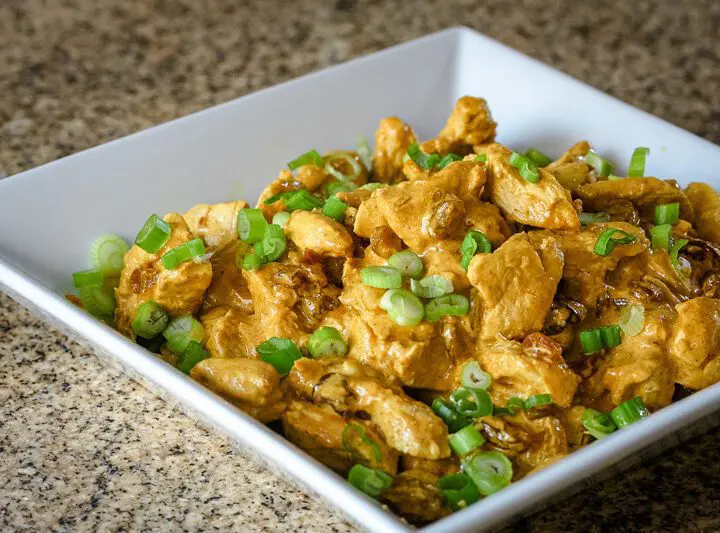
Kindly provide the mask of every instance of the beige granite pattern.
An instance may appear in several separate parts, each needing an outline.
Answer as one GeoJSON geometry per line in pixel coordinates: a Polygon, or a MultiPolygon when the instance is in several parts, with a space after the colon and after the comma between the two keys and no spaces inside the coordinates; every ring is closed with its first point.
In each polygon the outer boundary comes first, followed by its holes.
{"type": "MultiPolygon", "coordinates": [[[[719,144],[720,140],[720,2],[709,0],[644,1],[600,0],[590,3],[569,0],[404,2],[381,0],[368,1],[108,0],[1,0],[0,5],[0,177],[11,174],[334,63],[456,24],[467,24],[599,88],[719,144]]],[[[230,447],[222,438],[206,431],[115,370],[106,369],[89,353],[0,293],[0,531],[60,531],[199,530],[355,532],[355,528],[329,508],[230,447]]],[[[581,531],[585,532],[720,531],[720,430],[716,430],[513,526],[508,531],[581,531]]]]}

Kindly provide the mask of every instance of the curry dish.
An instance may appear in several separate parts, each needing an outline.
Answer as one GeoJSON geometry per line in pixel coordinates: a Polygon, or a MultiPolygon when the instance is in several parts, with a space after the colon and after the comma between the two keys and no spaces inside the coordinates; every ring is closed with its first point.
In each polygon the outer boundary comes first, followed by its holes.
{"type": "Polygon", "coordinates": [[[685,396],[720,381],[720,195],[705,183],[693,183],[683,190],[675,181],[646,176],[647,148],[635,149],[628,171],[618,176],[612,163],[582,140],[554,161],[535,148],[520,153],[495,142],[496,127],[484,99],[467,96],[459,99],[438,136],[420,143],[410,126],[394,116],[380,121],[372,153],[366,140],[354,151],[308,152],[290,163],[264,191],[253,209],[243,200],[194,207],[185,213],[150,217],[131,248],[115,236],[102,236],[93,247],[94,268],[74,274],[78,303],[262,423],[269,424],[297,446],[413,524],[428,523],[456,511],[685,396]]]}

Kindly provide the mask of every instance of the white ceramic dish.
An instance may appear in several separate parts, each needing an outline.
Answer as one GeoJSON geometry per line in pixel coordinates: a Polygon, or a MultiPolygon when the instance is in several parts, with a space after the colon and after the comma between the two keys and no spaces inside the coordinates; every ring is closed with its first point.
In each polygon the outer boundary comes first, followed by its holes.
{"type": "MultiPolygon", "coordinates": [[[[197,203],[242,198],[253,200],[286,162],[311,147],[323,150],[353,146],[361,133],[370,139],[381,116],[398,115],[413,125],[421,138],[432,136],[442,125],[457,98],[465,94],[485,96],[499,125],[499,141],[517,148],[535,147],[557,154],[579,139],[588,139],[603,153],[619,162],[628,161],[634,146],[650,146],[649,172],[681,181],[703,180],[719,188],[720,148],[661,120],[633,108],[471,30],[458,27],[292,81],[86,151],[0,181],[0,287],[56,325],[79,336],[157,392],[174,401],[311,488],[370,531],[401,532],[409,527],[291,444],[124,337],[67,303],[60,294],[71,289],[69,273],[84,268],[89,244],[100,233],[115,232],[131,240],[150,212],[183,211],[197,203]]],[[[581,486],[583,481],[615,465],[626,465],[657,449],[656,442],[676,441],[720,409],[720,385],[713,386],[667,408],[466,509],[426,528],[428,532],[489,530],[537,507],[540,503],[581,486]]]]}

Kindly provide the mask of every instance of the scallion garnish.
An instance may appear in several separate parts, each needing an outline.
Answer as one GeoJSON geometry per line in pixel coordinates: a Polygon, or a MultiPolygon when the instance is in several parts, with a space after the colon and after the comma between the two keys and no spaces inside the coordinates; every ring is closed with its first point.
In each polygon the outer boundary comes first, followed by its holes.
{"type": "Polygon", "coordinates": [[[611,411],[610,415],[617,428],[620,429],[629,425],[645,417],[649,416],[649,411],[640,397],[636,397],[622,403],[611,411]]]}
{"type": "Polygon", "coordinates": [[[297,346],[291,339],[275,337],[272,337],[256,347],[256,350],[261,360],[272,365],[281,376],[288,374],[292,368],[294,362],[303,356],[297,346]]]}
{"type": "Polygon", "coordinates": [[[376,182],[372,182],[363,185],[358,188],[361,190],[365,190],[376,191],[376,190],[388,187],[388,185],[386,184],[376,182]]]}
{"type": "Polygon", "coordinates": [[[512,417],[525,408],[525,403],[523,399],[518,397],[512,397],[508,399],[506,408],[512,417]]]}
{"type": "Polygon", "coordinates": [[[436,485],[444,499],[453,510],[460,510],[476,502],[480,499],[480,495],[476,487],[470,478],[466,474],[459,473],[444,476],[437,480],[436,485]]]}
{"type": "Polygon", "coordinates": [[[342,181],[352,182],[354,180],[361,174],[362,170],[360,165],[350,153],[346,152],[336,152],[326,155],[324,169],[334,177],[342,181]],[[333,164],[336,161],[340,161],[346,163],[352,168],[352,174],[347,175],[342,173],[335,168],[333,164]]]}
{"type": "Polygon", "coordinates": [[[669,253],[672,264],[677,270],[679,267],[679,260],[678,255],[680,251],[684,246],[688,244],[689,241],[686,239],[676,239],[670,248],[669,253]]]}
{"type": "Polygon", "coordinates": [[[581,225],[585,226],[590,224],[595,223],[609,222],[611,218],[609,214],[604,212],[594,213],[586,213],[584,212],[579,214],[581,225]]]}
{"type": "Polygon", "coordinates": [[[459,316],[467,314],[469,310],[469,301],[465,296],[458,294],[448,294],[431,300],[425,304],[425,317],[430,321],[438,321],[442,317],[447,315],[452,316],[459,316]]]}
{"type": "Polygon", "coordinates": [[[190,342],[194,341],[199,343],[203,341],[205,333],[205,329],[201,323],[190,315],[185,315],[171,320],[163,332],[163,337],[166,339],[168,348],[175,354],[180,354],[184,352],[190,342]]]}
{"type": "Polygon", "coordinates": [[[492,378],[490,374],[482,370],[482,369],[477,361],[470,361],[463,366],[461,373],[461,384],[466,387],[475,388],[486,390],[489,388],[492,382],[492,378]]]}
{"type": "Polygon", "coordinates": [[[242,241],[252,244],[261,241],[265,232],[267,226],[267,222],[261,209],[255,208],[253,209],[247,208],[239,210],[237,217],[237,229],[238,235],[242,241]]]}
{"type": "Polygon", "coordinates": [[[509,163],[516,168],[522,177],[527,181],[534,184],[540,182],[540,173],[535,163],[528,157],[522,154],[516,152],[512,152],[509,158],[509,163]]]}
{"type": "Polygon", "coordinates": [[[628,177],[641,177],[645,175],[646,158],[649,153],[649,148],[645,147],[637,147],[633,152],[628,171],[628,177]]]}
{"type": "Polygon", "coordinates": [[[285,198],[285,207],[288,212],[292,212],[298,210],[304,210],[309,211],[322,206],[323,204],[322,200],[314,196],[306,189],[300,189],[285,198]]]}
{"type": "Polygon", "coordinates": [[[422,275],[423,269],[423,263],[420,257],[416,253],[409,249],[408,249],[394,253],[388,260],[388,265],[400,271],[401,275],[410,278],[416,278],[422,275]]]}
{"type": "Polygon", "coordinates": [[[579,338],[584,354],[589,355],[598,352],[603,349],[603,341],[599,329],[593,329],[580,332],[579,338]]]}
{"type": "Polygon", "coordinates": [[[102,271],[98,269],[90,269],[88,270],[80,271],[72,273],[73,281],[74,288],[81,288],[102,285],[105,277],[102,271]]]}
{"type": "Polygon", "coordinates": [[[116,235],[106,234],[96,239],[92,245],[90,254],[94,265],[99,270],[106,276],[114,276],[119,275],[123,268],[124,264],[124,257],[129,248],[125,240],[116,235]]]}
{"type": "Polygon", "coordinates": [[[262,267],[263,263],[263,259],[257,253],[252,253],[245,256],[242,263],[242,268],[246,270],[256,270],[262,267]]]}
{"type": "Polygon", "coordinates": [[[479,253],[492,253],[492,244],[484,233],[476,230],[471,230],[465,236],[461,244],[460,251],[462,256],[461,259],[461,265],[466,271],[472,258],[479,253]]]}
{"type": "Polygon", "coordinates": [[[342,440],[343,448],[353,454],[357,453],[360,443],[370,449],[374,462],[379,463],[382,459],[382,453],[379,445],[371,438],[367,434],[365,427],[359,424],[351,423],[346,425],[342,433],[342,440]]]}
{"type": "Polygon", "coordinates": [[[170,225],[158,216],[153,214],[147,220],[136,237],[135,244],[148,253],[154,254],[164,246],[170,237],[171,231],[170,225]]]}
{"type": "Polygon", "coordinates": [[[343,202],[334,196],[330,196],[325,203],[322,210],[324,215],[329,217],[336,221],[343,221],[345,212],[349,206],[344,202],[343,202]]]}
{"type": "Polygon", "coordinates": [[[480,446],[484,444],[486,440],[473,425],[468,425],[457,432],[450,435],[449,438],[449,444],[452,450],[459,456],[463,456],[480,446]]]}
{"type": "Polygon", "coordinates": [[[618,324],[623,331],[624,335],[629,336],[634,336],[640,333],[644,329],[645,311],[643,306],[639,304],[633,304],[626,307],[623,311],[619,324],[618,324]]]}
{"type": "Polygon", "coordinates": [[[655,226],[650,229],[651,243],[653,249],[663,249],[667,251],[670,249],[672,230],[672,224],[663,224],[655,226]]]}
{"type": "Polygon", "coordinates": [[[452,293],[454,289],[453,286],[452,281],[440,275],[431,275],[420,280],[412,279],[410,281],[410,288],[413,293],[422,298],[435,298],[452,293]]]}
{"type": "Polygon", "coordinates": [[[462,464],[462,469],[464,473],[470,477],[481,495],[488,496],[500,490],[510,484],[513,474],[512,464],[508,458],[500,452],[496,451],[488,451],[469,456],[462,464]]]}
{"type": "Polygon", "coordinates": [[[203,348],[203,346],[198,342],[194,341],[190,341],[184,351],[179,356],[176,367],[185,374],[189,374],[192,368],[201,361],[210,357],[209,352],[203,348]]]}
{"type": "Polygon", "coordinates": [[[454,162],[462,160],[463,159],[459,156],[453,153],[449,153],[441,158],[436,167],[440,170],[443,169],[450,164],[454,162]]]}
{"type": "Polygon", "coordinates": [[[449,397],[450,404],[455,411],[461,415],[473,418],[478,418],[492,414],[493,408],[492,400],[487,392],[483,389],[467,387],[460,387],[451,393],[449,397]]]}
{"type": "Polygon", "coordinates": [[[141,304],[138,308],[134,319],[131,324],[131,328],[135,334],[146,339],[150,339],[162,333],[168,324],[169,320],[169,316],[164,307],[154,301],[150,300],[141,304]]]}
{"type": "Polygon", "coordinates": [[[657,205],[655,209],[655,225],[674,224],[680,219],[680,203],[670,203],[666,204],[657,205]]]}
{"type": "Polygon", "coordinates": [[[103,320],[111,320],[116,306],[115,293],[113,288],[103,285],[94,285],[88,286],[78,289],[78,294],[85,310],[92,315],[103,320]]]}
{"type": "Polygon", "coordinates": [[[617,325],[609,325],[607,326],[603,326],[599,328],[600,334],[602,339],[603,345],[606,349],[610,349],[621,344],[621,328],[617,325]]]}
{"type": "Polygon", "coordinates": [[[165,253],[161,258],[163,265],[166,269],[171,270],[176,268],[183,263],[205,255],[205,247],[201,238],[196,238],[185,242],[165,253]]]}
{"type": "Polygon", "coordinates": [[[585,157],[585,163],[594,168],[598,176],[604,177],[608,176],[613,173],[614,168],[614,164],[607,159],[601,156],[594,151],[590,150],[585,157]]]}
{"type": "Polygon", "coordinates": [[[288,221],[290,217],[290,212],[282,211],[275,214],[272,219],[272,224],[276,224],[282,228],[284,228],[288,221]]]}
{"type": "Polygon", "coordinates": [[[439,163],[442,157],[438,154],[425,154],[420,148],[418,143],[413,143],[408,147],[407,152],[409,156],[417,165],[426,170],[433,170],[439,163]]]}
{"type": "Polygon", "coordinates": [[[326,195],[328,198],[332,197],[338,193],[343,192],[351,192],[359,188],[358,186],[351,182],[347,181],[334,180],[327,185],[326,190],[326,195]]]}
{"type": "Polygon", "coordinates": [[[420,299],[410,291],[399,288],[387,290],[380,300],[379,304],[381,308],[387,311],[391,319],[396,323],[403,326],[414,326],[420,323],[424,316],[425,309],[420,299]]]}
{"type": "Polygon", "coordinates": [[[283,228],[275,224],[270,224],[266,227],[262,241],[262,248],[264,255],[263,259],[266,263],[278,260],[286,249],[287,245],[286,239],[283,228]]]}
{"type": "Polygon", "coordinates": [[[459,431],[463,428],[471,424],[471,419],[466,416],[462,415],[453,409],[446,400],[439,398],[435,398],[433,401],[431,406],[434,413],[444,421],[450,433],[455,433],[459,431]]]}
{"type": "Polygon", "coordinates": [[[356,464],[350,470],[347,478],[349,483],[362,492],[373,498],[377,498],[381,495],[382,491],[392,486],[393,480],[391,476],[380,470],[376,469],[372,469],[360,464],[356,464]]]}
{"type": "Polygon", "coordinates": [[[527,150],[525,155],[532,160],[535,165],[539,167],[544,167],[548,165],[552,162],[552,159],[545,154],[539,150],[531,147],[527,150]]]}
{"type": "Polygon", "coordinates": [[[474,159],[475,162],[487,163],[487,155],[485,154],[478,154],[474,159]]]}
{"type": "Polygon", "coordinates": [[[618,244],[628,244],[635,241],[636,237],[625,231],[613,228],[605,229],[597,240],[594,249],[594,253],[601,256],[606,256],[610,254],[618,244]]]}
{"type": "Polygon", "coordinates": [[[617,428],[610,415],[590,408],[587,408],[582,416],[581,421],[587,433],[597,439],[601,439],[606,437],[613,433],[617,428]]]}
{"type": "Polygon", "coordinates": [[[392,289],[399,289],[402,285],[402,274],[398,269],[391,266],[369,266],[360,271],[361,280],[366,285],[377,288],[392,289]]]}
{"type": "Polygon", "coordinates": [[[312,357],[316,358],[341,356],[346,354],[348,349],[347,344],[338,330],[333,327],[326,326],[318,329],[309,337],[307,344],[308,351],[312,357]]]}
{"type": "Polygon", "coordinates": [[[324,161],[322,157],[316,150],[313,149],[305,153],[288,163],[288,167],[290,170],[294,170],[304,165],[312,164],[319,167],[323,167],[324,161]]]}
{"type": "Polygon", "coordinates": [[[527,410],[552,404],[552,399],[551,394],[545,393],[543,394],[534,395],[528,398],[524,402],[524,409],[527,410]]]}
{"type": "Polygon", "coordinates": [[[272,204],[282,199],[284,199],[288,197],[296,192],[295,190],[289,190],[291,191],[287,191],[276,194],[264,200],[263,204],[268,205],[272,204]]]}

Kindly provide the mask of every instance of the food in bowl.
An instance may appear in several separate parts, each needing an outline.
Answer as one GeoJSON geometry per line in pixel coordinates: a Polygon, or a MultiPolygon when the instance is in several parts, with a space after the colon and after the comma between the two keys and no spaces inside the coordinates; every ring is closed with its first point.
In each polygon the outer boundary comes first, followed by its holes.
{"type": "Polygon", "coordinates": [[[412,523],[429,523],[490,495],[587,444],[606,437],[678,399],[720,380],[720,195],[706,184],[694,183],[683,190],[673,181],[646,176],[647,148],[636,148],[625,177],[617,175],[614,165],[583,140],[554,160],[535,148],[520,152],[495,142],[496,125],[484,100],[468,96],[459,99],[444,128],[432,139],[420,143],[411,127],[395,116],[380,121],[373,152],[365,140],[354,150],[306,153],[293,160],[263,192],[254,208],[242,200],[194,207],[184,214],[150,215],[131,248],[118,236],[101,236],[90,250],[94,268],[72,275],[79,294],[69,298],[261,422],[275,425],[289,440],[412,523]]]}

